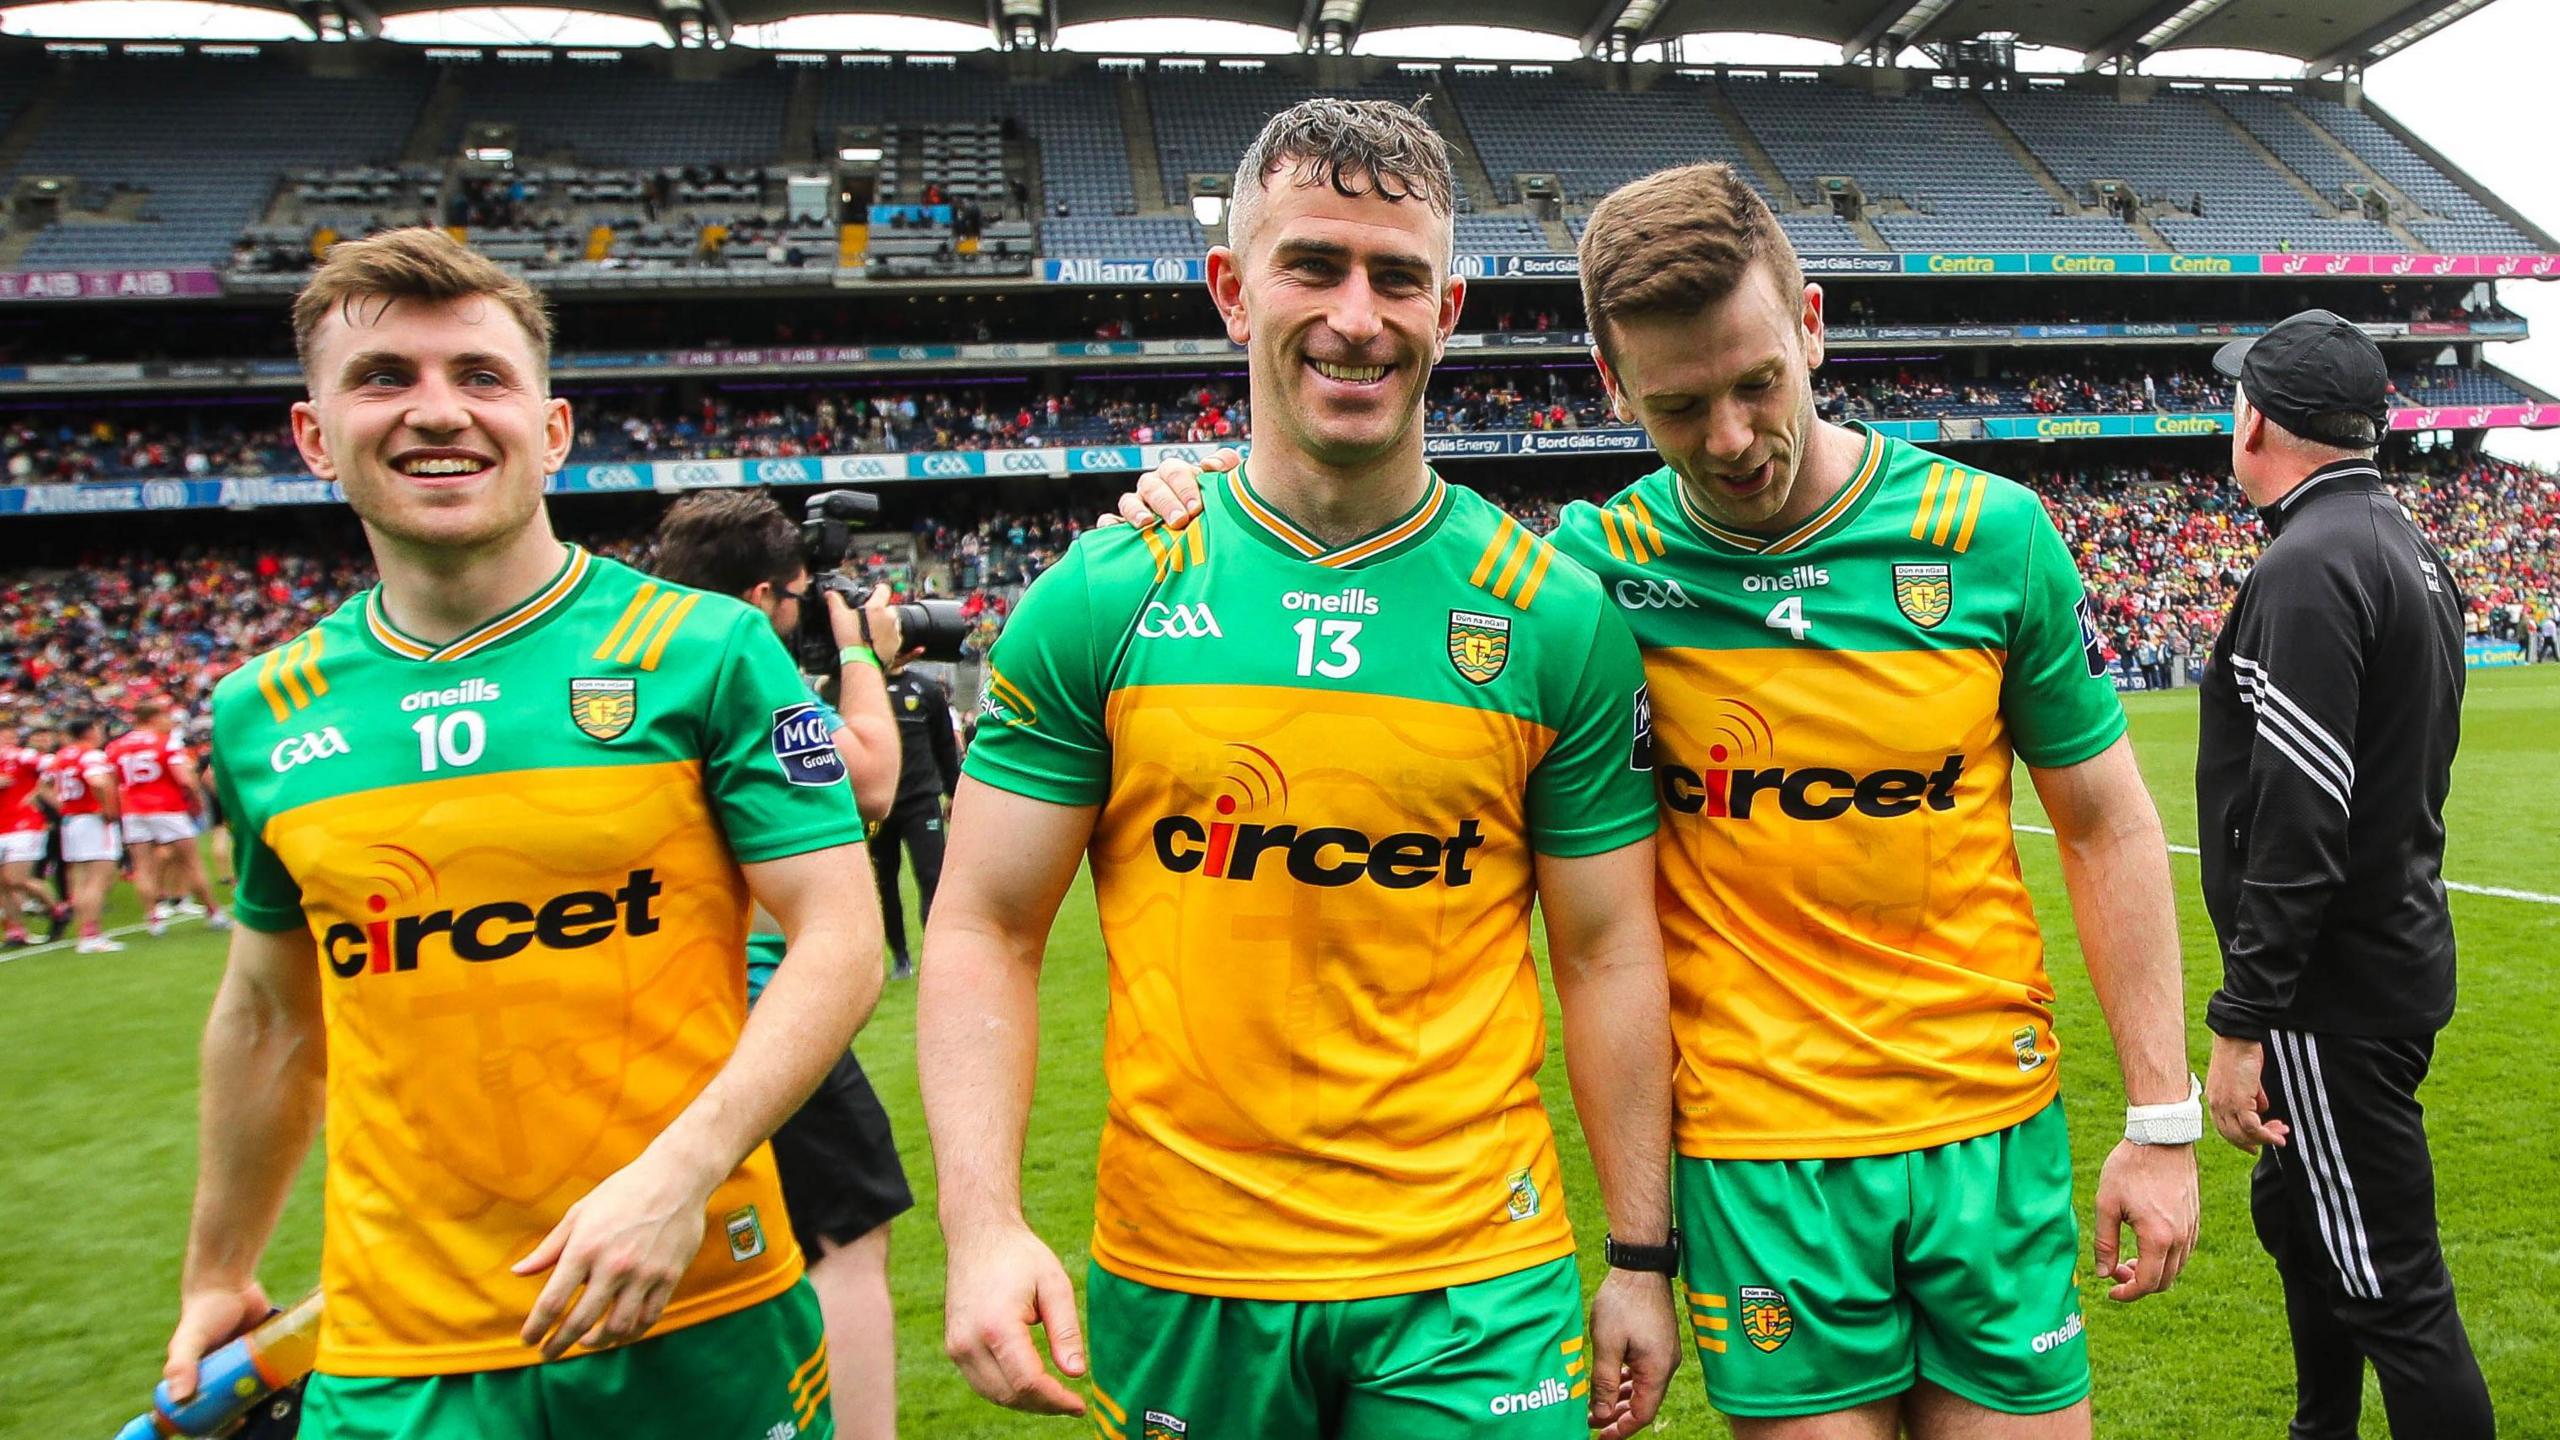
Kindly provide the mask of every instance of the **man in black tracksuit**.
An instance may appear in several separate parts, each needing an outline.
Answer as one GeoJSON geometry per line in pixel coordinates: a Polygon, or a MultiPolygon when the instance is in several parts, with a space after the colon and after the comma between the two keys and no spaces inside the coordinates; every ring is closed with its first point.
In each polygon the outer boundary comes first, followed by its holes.
{"type": "Polygon", "coordinates": [[[945,801],[956,789],[960,765],[947,687],[902,661],[892,667],[887,678],[889,704],[900,729],[901,773],[892,810],[871,835],[870,847],[895,980],[913,977],[899,887],[901,843],[914,864],[919,905],[919,927],[929,915],[945,850],[945,801]]]}
{"type": "Polygon", "coordinates": [[[2365,1361],[2376,1366],[2393,1436],[2471,1440],[2495,1433],[2490,1398],[2458,1312],[2437,1229],[2432,1166],[2417,1091],[2429,1068],[2435,1034],[2454,1014],[2455,945],[2441,872],[2447,797],[2464,685],[2462,602],[2445,561],[2385,488],[2373,456],[2386,419],[2387,369],[2373,342],[2337,315],[2311,310],[2221,352],[2214,363],[2237,381],[2233,470],[2271,536],[2215,643],[2202,693],[2197,783],[2204,894],[2224,955],[2224,982],[2206,1011],[2215,1039],[2206,1101],[2221,1134],[2260,1157],[2251,1180],[2255,1225],[2282,1278],[2298,1373],[2294,1440],[2354,1440],[2365,1361]]]}

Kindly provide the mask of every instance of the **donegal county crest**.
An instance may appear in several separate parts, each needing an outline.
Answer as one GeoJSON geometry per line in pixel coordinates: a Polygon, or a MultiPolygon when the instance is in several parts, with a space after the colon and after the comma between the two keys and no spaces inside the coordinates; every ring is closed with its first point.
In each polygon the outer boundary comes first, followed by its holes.
{"type": "Polygon", "coordinates": [[[625,733],[633,724],[636,714],[636,681],[628,678],[576,678],[570,682],[570,712],[573,720],[582,732],[600,741],[611,741],[625,733]]]}
{"type": "Polygon", "coordinates": [[[1899,563],[1893,566],[1893,592],[1897,605],[1906,617],[1924,629],[1933,629],[1946,619],[1952,608],[1951,567],[1942,563],[1899,563]]]}
{"type": "Polygon", "coordinates": [[[1499,675],[1507,662],[1510,622],[1507,617],[1459,610],[1450,612],[1448,634],[1448,652],[1453,665],[1464,678],[1477,685],[1488,684],[1499,675]]]}
{"type": "Polygon", "coordinates": [[[1781,1292],[1768,1287],[1743,1286],[1739,1288],[1741,1326],[1745,1336],[1755,1348],[1765,1353],[1776,1351],[1789,1339],[1795,1329],[1791,1308],[1781,1292]]]}

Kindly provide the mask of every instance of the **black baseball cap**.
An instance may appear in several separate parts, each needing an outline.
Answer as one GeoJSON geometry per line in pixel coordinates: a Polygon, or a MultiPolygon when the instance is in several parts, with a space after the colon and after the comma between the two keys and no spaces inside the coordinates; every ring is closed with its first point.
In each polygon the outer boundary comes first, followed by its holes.
{"type": "Polygon", "coordinates": [[[2212,364],[2219,373],[2238,380],[2250,404],[2288,431],[2308,436],[2318,417],[2348,414],[2365,416],[2373,422],[2377,439],[2386,430],[2390,377],[2379,347],[2353,323],[2328,310],[2312,309],[2290,316],[2259,336],[2231,341],[2216,351],[2212,364]]]}

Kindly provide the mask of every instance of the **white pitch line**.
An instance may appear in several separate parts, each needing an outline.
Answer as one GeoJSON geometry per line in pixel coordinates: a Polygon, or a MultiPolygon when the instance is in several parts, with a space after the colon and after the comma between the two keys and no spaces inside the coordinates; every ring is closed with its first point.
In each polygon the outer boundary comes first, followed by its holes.
{"type": "MultiPolygon", "coordinates": [[[[73,949],[78,944],[78,937],[73,937],[23,948],[0,951],[0,964],[31,957],[73,949]]],[[[101,932],[106,938],[119,938],[148,931],[148,922],[142,922],[101,932]]],[[[172,926],[180,924],[199,923],[203,917],[190,915],[172,917],[164,924],[172,926]]]]}
{"type": "MultiPolygon", "coordinates": [[[[2472,885],[2448,880],[2443,883],[2448,891],[2548,905],[2560,905],[2560,895],[2556,895],[2502,887],[2472,885]]],[[[2056,832],[2048,827],[2013,823],[2013,830],[2049,836],[2056,832]]],[[[2197,848],[2172,843],[2167,848],[2172,853],[2189,856],[2201,856],[2197,848]]]]}

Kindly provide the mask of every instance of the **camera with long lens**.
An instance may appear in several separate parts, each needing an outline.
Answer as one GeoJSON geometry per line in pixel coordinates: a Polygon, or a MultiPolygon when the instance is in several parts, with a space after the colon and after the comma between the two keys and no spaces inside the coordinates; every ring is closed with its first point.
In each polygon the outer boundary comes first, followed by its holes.
{"type": "MultiPolygon", "coordinates": [[[[831,674],[836,670],[838,647],[822,595],[829,591],[844,596],[849,604],[859,609],[869,592],[838,571],[851,549],[855,523],[878,516],[879,498],[867,492],[843,489],[820,493],[806,500],[801,533],[804,559],[811,578],[810,593],[800,606],[800,627],[797,644],[799,666],[807,673],[831,674]]],[[[957,600],[923,599],[894,605],[906,650],[922,649],[924,659],[957,662],[970,627],[957,600]]]]}

